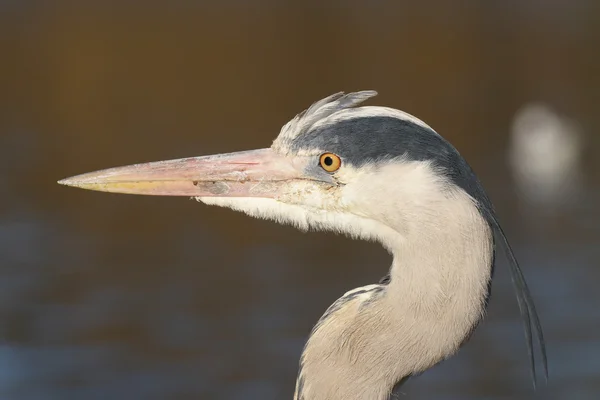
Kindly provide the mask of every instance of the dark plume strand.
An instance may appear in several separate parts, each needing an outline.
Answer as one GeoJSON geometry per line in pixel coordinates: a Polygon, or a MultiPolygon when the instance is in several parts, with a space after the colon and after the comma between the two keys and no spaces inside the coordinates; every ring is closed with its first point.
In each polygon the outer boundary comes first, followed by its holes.
{"type": "Polygon", "coordinates": [[[522,271],[504,232],[495,216],[493,216],[493,223],[494,229],[501,239],[508,262],[511,279],[513,284],[521,314],[524,322],[525,331],[530,359],[534,388],[536,388],[537,379],[533,340],[533,330],[537,334],[544,371],[544,377],[547,384],[548,378],[547,353],[541,324],[534,302],[522,271]]]}

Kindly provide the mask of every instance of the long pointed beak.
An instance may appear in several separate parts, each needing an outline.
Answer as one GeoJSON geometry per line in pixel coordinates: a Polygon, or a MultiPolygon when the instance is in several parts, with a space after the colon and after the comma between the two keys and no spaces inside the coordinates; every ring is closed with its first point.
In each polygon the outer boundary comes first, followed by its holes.
{"type": "Polygon", "coordinates": [[[294,165],[294,160],[273,151],[269,148],[201,157],[196,157],[146,163],[107,169],[80,175],[58,181],[59,184],[91,190],[119,193],[149,195],[207,197],[259,197],[276,198],[284,185],[294,180],[307,179],[300,165],[294,165]]]}

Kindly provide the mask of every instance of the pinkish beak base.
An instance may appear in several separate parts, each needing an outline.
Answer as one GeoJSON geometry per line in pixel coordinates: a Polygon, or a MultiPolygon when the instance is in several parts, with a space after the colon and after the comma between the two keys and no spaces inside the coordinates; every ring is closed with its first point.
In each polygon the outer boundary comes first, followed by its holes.
{"type": "Polygon", "coordinates": [[[302,165],[294,166],[293,160],[270,149],[266,148],[241,152],[146,163],[107,169],[80,175],[58,181],[59,184],[91,190],[118,193],[165,196],[218,197],[253,197],[276,198],[284,186],[291,181],[299,179],[310,179],[302,172],[302,165]]]}

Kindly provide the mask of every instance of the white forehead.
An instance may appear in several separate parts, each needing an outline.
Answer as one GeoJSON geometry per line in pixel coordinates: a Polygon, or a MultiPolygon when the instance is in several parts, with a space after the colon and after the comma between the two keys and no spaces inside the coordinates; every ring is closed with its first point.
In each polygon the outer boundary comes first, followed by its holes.
{"type": "Polygon", "coordinates": [[[273,147],[276,149],[284,150],[290,142],[300,135],[314,128],[335,124],[339,122],[355,118],[382,117],[390,117],[405,120],[428,129],[433,130],[421,120],[408,113],[395,109],[387,107],[375,106],[357,106],[368,99],[377,95],[376,91],[361,91],[352,93],[345,94],[341,92],[331,95],[314,103],[306,110],[295,117],[281,128],[280,133],[273,143],[273,147]]]}
{"type": "Polygon", "coordinates": [[[433,130],[431,127],[421,120],[416,117],[401,110],[380,106],[363,106],[357,108],[341,110],[328,117],[316,122],[311,128],[321,127],[338,123],[343,121],[357,118],[382,117],[389,117],[407,121],[428,129],[433,130]]]}

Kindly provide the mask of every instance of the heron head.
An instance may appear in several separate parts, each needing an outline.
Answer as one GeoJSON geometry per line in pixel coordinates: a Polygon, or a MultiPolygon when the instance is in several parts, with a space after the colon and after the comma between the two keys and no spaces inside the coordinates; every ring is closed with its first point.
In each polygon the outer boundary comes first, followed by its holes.
{"type": "Polygon", "coordinates": [[[58,183],[86,189],[111,192],[150,195],[189,196],[207,204],[229,207],[255,216],[293,224],[302,229],[332,230],[367,239],[378,239],[384,243],[398,233],[398,227],[408,232],[413,224],[421,223],[410,215],[427,215],[429,209],[443,210],[448,196],[452,196],[452,190],[461,188],[474,198],[483,195],[468,165],[451,145],[422,121],[401,111],[385,107],[357,106],[377,93],[372,90],[347,94],[338,93],[316,102],[285,125],[271,147],[257,150],[146,163],[108,169],[64,179],[58,183]]]}

